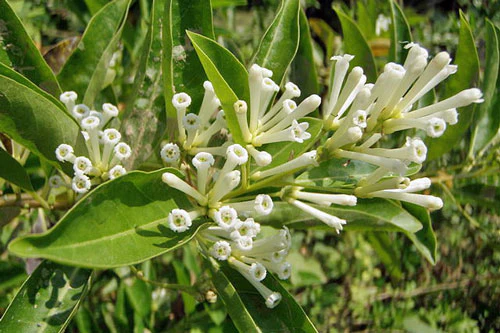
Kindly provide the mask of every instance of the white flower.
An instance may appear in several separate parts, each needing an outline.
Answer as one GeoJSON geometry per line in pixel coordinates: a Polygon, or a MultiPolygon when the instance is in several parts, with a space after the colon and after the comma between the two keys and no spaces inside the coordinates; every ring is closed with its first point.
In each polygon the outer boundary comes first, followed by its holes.
{"type": "Polygon", "coordinates": [[[257,171],[250,177],[255,180],[264,178],[278,174],[282,173],[287,174],[302,168],[312,165],[318,165],[318,162],[316,160],[316,150],[315,150],[305,153],[298,157],[278,166],[268,169],[264,171],[257,171]]]}
{"type": "Polygon", "coordinates": [[[247,150],[255,161],[258,167],[259,166],[265,166],[269,165],[272,161],[272,155],[265,151],[259,151],[252,145],[247,145],[246,148],[247,150]]]}
{"type": "Polygon", "coordinates": [[[241,165],[248,161],[248,153],[245,148],[238,144],[233,144],[227,148],[226,155],[226,159],[232,163],[230,164],[241,165]]]}
{"type": "Polygon", "coordinates": [[[443,134],[446,129],[446,123],[443,119],[434,117],[428,120],[426,130],[427,134],[431,137],[439,137],[443,134]]]}
{"type": "Polygon", "coordinates": [[[100,123],[100,119],[96,116],[92,115],[93,116],[88,116],[82,119],[81,124],[82,128],[87,131],[90,131],[98,128],[100,123]]]}
{"type": "Polygon", "coordinates": [[[209,204],[215,204],[231,191],[238,186],[241,180],[241,174],[239,170],[234,170],[223,175],[219,175],[219,178],[218,178],[209,194],[209,199],[210,197],[209,204]]]}
{"type": "Polygon", "coordinates": [[[76,173],[72,180],[72,189],[76,192],[80,194],[85,193],[91,188],[91,183],[89,177],[81,173],[76,173]]]}
{"type": "Polygon", "coordinates": [[[116,158],[121,161],[130,157],[132,152],[130,147],[128,144],[121,142],[117,144],[114,149],[114,153],[116,158]]]}
{"type": "Polygon", "coordinates": [[[119,113],[119,111],[117,107],[110,103],[105,103],[102,105],[102,109],[103,113],[108,119],[113,117],[117,117],[119,113]]]}
{"type": "Polygon", "coordinates": [[[226,241],[219,241],[215,242],[211,249],[211,252],[212,256],[218,260],[223,261],[228,259],[231,254],[231,248],[230,244],[226,241]]]}
{"type": "Polygon", "coordinates": [[[248,236],[241,236],[241,237],[234,239],[235,244],[237,249],[241,251],[248,251],[252,249],[253,245],[253,241],[252,237],[248,236]]]}
{"type": "Polygon", "coordinates": [[[272,292],[266,297],[266,301],[265,303],[268,308],[273,308],[277,306],[280,302],[282,298],[281,294],[278,292],[272,292]]]}
{"type": "Polygon", "coordinates": [[[88,174],[92,171],[93,167],[92,163],[87,157],[83,156],[80,156],[75,158],[73,165],[73,170],[74,168],[75,173],[88,174]]]}
{"type": "Polygon", "coordinates": [[[245,221],[237,220],[233,227],[234,227],[234,231],[231,234],[231,238],[236,239],[238,239],[242,237],[255,237],[260,231],[260,224],[255,222],[252,218],[247,218],[245,221]]]}
{"type": "Polygon", "coordinates": [[[255,208],[256,212],[260,215],[267,215],[271,213],[274,206],[273,202],[270,196],[266,194],[260,194],[258,195],[257,195],[254,202],[255,204],[255,208]]]}
{"type": "Polygon", "coordinates": [[[75,105],[71,110],[71,112],[75,119],[80,120],[86,117],[90,114],[90,110],[86,105],[82,104],[77,104],[79,105],[75,105]]]}
{"type": "Polygon", "coordinates": [[[252,278],[257,281],[261,281],[264,280],[267,274],[267,271],[265,267],[261,263],[255,262],[256,263],[252,263],[250,269],[249,268],[249,273],[252,278]]]}
{"type": "Polygon", "coordinates": [[[390,18],[383,15],[384,14],[379,14],[376,21],[376,27],[375,31],[377,36],[380,36],[381,32],[388,31],[389,29],[389,25],[391,24],[391,20],[390,18]]]}
{"type": "Polygon", "coordinates": [[[317,193],[298,191],[293,191],[291,195],[295,198],[304,200],[325,206],[329,206],[332,204],[352,206],[355,206],[357,202],[357,197],[352,195],[338,194],[317,193]]]}
{"type": "Polygon", "coordinates": [[[193,165],[194,165],[197,170],[204,169],[206,169],[212,166],[214,166],[213,165],[215,161],[213,155],[209,153],[203,152],[201,152],[196,154],[192,160],[193,165]]]}
{"type": "Polygon", "coordinates": [[[291,274],[291,264],[288,262],[284,262],[279,266],[279,270],[277,272],[278,276],[281,280],[285,280],[289,278],[291,274]]]}
{"type": "Polygon", "coordinates": [[[191,102],[191,98],[188,94],[184,93],[177,93],[179,94],[175,94],[172,99],[172,103],[176,109],[185,109],[190,106],[191,102]]]}
{"type": "Polygon", "coordinates": [[[214,220],[219,226],[225,230],[231,230],[235,225],[238,220],[237,211],[229,206],[224,206],[217,210],[214,214],[214,220]]]}
{"type": "Polygon", "coordinates": [[[116,178],[126,174],[126,170],[123,166],[119,165],[115,165],[112,169],[109,170],[109,179],[112,180],[116,178]]]}
{"type": "Polygon", "coordinates": [[[160,152],[161,157],[164,162],[169,164],[178,162],[180,158],[180,150],[177,144],[173,143],[166,143],[162,148],[160,152]]]}
{"type": "Polygon", "coordinates": [[[57,159],[62,162],[66,161],[73,162],[75,158],[73,147],[67,144],[62,144],[57,147],[55,152],[56,154],[57,159]]]}
{"type": "Polygon", "coordinates": [[[335,228],[338,234],[343,229],[342,225],[346,224],[346,220],[337,217],[329,214],[313,207],[306,204],[298,200],[292,198],[288,198],[287,201],[291,204],[304,211],[305,212],[318,219],[329,226],[335,228]]]}
{"type": "Polygon", "coordinates": [[[202,194],[177,176],[168,172],[162,173],[162,181],[171,187],[183,192],[189,196],[193,197],[201,206],[205,206],[207,203],[207,198],[202,194]]]}
{"type": "Polygon", "coordinates": [[[110,129],[105,129],[103,132],[103,136],[102,136],[104,144],[108,144],[115,145],[120,141],[121,137],[121,133],[117,130],[113,128],[108,128],[110,129]]]}
{"type": "Polygon", "coordinates": [[[192,221],[190,216],[188,212],[182,209],[174,209],[169,213],[168,217],[168,221],[169,227],[172,231],[177,232],[183,232],[189,229],[189,228],[192,224],[192,221]]]}
{"type": "Polygon", "coordinates": [[[352,116],[352,123],[357,126],[362,128],[366,128],[367,125],[366,122],[367,115],[365,111],[361,110],[356,110],[352,116]]]}
{"type": "Polygon", "coordinates": [[[66,108],[68,112],[71,112],[75,104],[76,100],[78,96],[77,96],[76,92],[72,91],[66,91],[61,94],[59,98],[62,103],[65,104],[66,108]]]}

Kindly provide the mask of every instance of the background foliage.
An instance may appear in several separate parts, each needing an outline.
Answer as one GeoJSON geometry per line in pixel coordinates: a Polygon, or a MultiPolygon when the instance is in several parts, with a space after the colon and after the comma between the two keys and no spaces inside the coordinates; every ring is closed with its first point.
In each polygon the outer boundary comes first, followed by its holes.
{"type": "MultiPolygon", "coordinates": [[[[498,303],[500,291],[499,143],[498,83],[500,6],[497,2],[444,2],[439,6],[421,6],[416,2],[382,3],[370,0],[350,3],[306,0],[296,22],[286,16],[299,9],[299,1],[264,1],[212,0],[213,17],[184,21],[172,31],[156,18],[174,18],[191,9],[184,1],[155,1],[61,1],[0,1],[1,22],[0,81],[3,99],[16,102],[7,108],[13,123],[0,118],[3,128],[20,128],[28,121],[15,111],[20,108],[40,113],[41,127],[62,142],[79,143],[78,129],[72,118],[61,116],[62,105],[56,98],[62,89],[76,89],[86,102],[120,101],[124,110],[123,128],[130,143],[145,141],[158,142],[169,130],[163,124],[176,110],[163,112],[164,101],[172,98],[164,87],[174,86],[179,89],[192,85],[192,72],[183,73],[183,63],[193,63],[213,81],[216,75],[212,61],[251,64],[255,58],[266,63],[290,64],[289,77],[307,93],[322,93],[327,79],[330,56],[344,52],[353,53],[372,79],[386,61],[404,59],[404,49],[395,41],[412,39],[432,51],[448,50],[459,65],[459,77],[434,93],[446,97],[470,85],[482,88],[486,103],[462,111],[459,126],[450,128],[445,140],[430,142],[432,161],[420,172],[433,180],[433,193],[444,198],[445,208],[431,215],[438,249],[425,213],[411,205],[403,208],[427,227],[410,239],[399,233],[383,231],[358,232],[354,226],[339,237],[315,228],[294,233],[294,251],[290,256],[294,271],[282,294],[297,300],[319,332],[394,329],[408,331],[494,332],[500,330],[498,303]],[[189,42],[181,36],[185,28],[212,38],[230,50],[232,55],[214,49],[208,60],[195,56],[214,42],[191,33],[189,42]],[[279,28],[290,33],[286,39],[299,42],[282,45],[284,53],[262,53],[279,28]],[[182,42],[193,46],[184,54],[158,62],[157,54],[182,42]],[[393,18],[392,28],[377,37],[374,26],[379,13],[393,18]],[[185,74],[172,77],[155,75],[159,68],[185,74]],[[6,30],[4,22],[16,22],[16,14],[23,23],[26,33],[20,23],[6,30]],[[116,52],[119,60],[113,68],[107,66],[116,52]],[[140,127],[146,114],[150,127],[140,127]],[[74,49],[80,39],[86,47],[74,49]],[[20,44],[28,40],[26,32],[35,43],[20,44]],[[285,58],[296,51],[294,59],[285,58]]],[[[45,132],[16,130],[9,135],[34,152],[23,165],[1,150],[2,175],[12,186],[0,180],[4,195],[0,200],[0,313],[5,313],[16,294],[70,294],[72,301],[55,312],[49,301],[38,314],[50,324],[43,331],[62,330],[85,332],[160,331],[223,332],[260,327],[272,330],[277,324],[265,309],[249,305],[253,296],[241,280],[237,293],[242,302],[225,308],[220,301],[212,304],[204,301],[205,292],[239,278],[230,270],[220,269],[211,283],[207,273],[215,270],[213,261],[200,259],[193,243],[143,263],[135,264],[160,252],[141,252],[131,251],[124,262],[111,266],[136,265],[105,270],[63,268],[46,261],[28,278],[35,265],[35,259],[22,260],[7,251],[7,245],[18,236],[46,230],[62,217],[63,210],[44,211],[29,195],[20,194],[16,186],[30,193],[47,193],[46,172],[56,165],[53,153],[56,143],[43,140],[45,132]],[[228,315],[235,312],[252,314],[234,323],[228,315]],[[28,206],[11,203],[24,198],[28,206]]],[[[135,152],[131,164],[146,171],[158,168],[157,145],[135,152]]],[[[155,221],[177,204],[170,198],[165,202],[156,201],[150,206],[145,233],[156,229],[155,221]]],[[[223,104],[248,93],[236,74],[230,87],[221,98],[223,104]]],[[[57,234],[78,217],[85,201],[59,222],[57,234]]],[[[132,174],[135,183],[150,186],[152,174],[140,172],[132,174]]],[[[89,248],[81,256],[95,261],[83,266],[99,267],[101,258],[89,248]]],[[[18,298],[8,311],[20,313],[31,305],[18,298]]],[[[33,250],[27,242],[17,242],[17,253],[33,250]]],[[[160,186],[147,195],[164,199],[160,186]]],[[[64,210],[74,198],[69,197],[57,204],[64,210]]],[[[102,187],[96,191],[103,196],[115,189],[102,187]]],[[[105,235],[117,232],[103,229],[102,242],[110,241],[105,235]]],[[[160,236],[152,234],[146,241],[156,244],[160,236]]],[[[144,214],[129,207],[125,214],[144,214]]],[[[301,311],[292,300],[290,311],[301,311]]],[[[119,211],[128,207],[107,203],[119,211]]],[[[43,236],[32,242],[52,242],[43,236]]],[[[276,72],[281,78],[286,75],[284,67],[276,72]]],[[[64,263],[73,263],[71,251],[64,263]]],[[[202,83],[206,78],[200,74],[195,80],[202,83]]],[[[197,8],[206,15],[208,8],[197,8]]],[[[130,221],[129,229],[138,227],[130,221]]]]}

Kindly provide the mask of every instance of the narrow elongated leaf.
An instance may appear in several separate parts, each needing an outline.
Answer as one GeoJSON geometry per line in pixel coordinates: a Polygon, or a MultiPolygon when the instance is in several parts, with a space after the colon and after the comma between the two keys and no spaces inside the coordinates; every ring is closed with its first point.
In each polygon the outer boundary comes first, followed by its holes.
{"type": "Polygon", "coordinates": [[[422,223],[423,228],[417,232],[413,234],[408,232],[405,233],[408,238],[413,242],[417,249],[433,266],[436,262],[437,247],[437,243],[436,236],[433,230],[431,221],[430,216],[428,210],[422,207],[412,204],[402,202],[403,206],[405,209],[422,223]]]}
{"type": "Polygon", "coordinates": [[[58,82],[56,78],[30,37],[27,33],[23,25],[6,0],[0,0],[0,30],[1,34],[0,45],[0,61],[6,65],[13,68],[34,83],[38,87],[54,96],[58,97],[61,92],[58,82]]]}
{"type": "Polygon", "coordinates": [[[69,115],[43,96],[37,93],[33,90],[9,78],[0,75],[0,85],[3,89],[0,93],[0,130],[35,154],[45,159],[55,166],[59,166],[58,162],[55,155],[55,150],[59,144],[66,143],[71,145],[76,148],[77,139],[81,137],[77,123],[69,115]]]}
{"type": "Polygon", "coordinates": [[[62,69],[58,76],[59,81],[64,90],[72,90],[78,93],[79,96],[83,97],[83,103],[93,107],[95,97],[101,89],[104,81],[109,63],[116,48],[124,23],[124,17],[131,0],[115,0],[102,8],[90,21],[76,49],[72,54],[62,69]]]}
{"type": "Polygon", "coordinates": [[[402,273],[400,268],[401,264],[401,259],[398,254],[398,250],[395,245],[391,240],[387,233],[381,232],[371,232],[366,235],[367,239],[374,250],[386,268],[388,273],[389,273],[392,280],[399,281],[402,277],[402,273]]]}
{"type": "Polygon", "coordinates": [[[240,99],[249,102],[248,73],[242,64],[238,61],[236,57],[223,47],[207,37],[191,32],[186,32],[192,43],[202,64],[206,74],[213,85],[216,94],[220,100],[225,113],[228,126],[233,136],[233,140],[237,143],[243,143],[243,139],[233,106],[236,101],[240,99]]]}
{"type": "Polygon", "coordinates": [[[389,54],[389,61],[395,62],[401,64],[403,64],[406,57],[408,51],[404,48],[404,44],[412,41],[411,29],[407,20],[400,6],[393,0],[389,0],[391,11],[391,19],[392,23],[390,27],[391,42],[389,54]]]}
{"type": "MultiPolygon", "coordinates": [[[[412,215],[395,202],[389,200],[376,198],[374,199],[358,199],[357,206],[345,206],[333,205],[329,207],[325,207],[313,204],[309,204],[329,214],[346,220],[347,222],[343,229],[358,231],[406,231],[411,233],[415,233],[422,228],[422,223],[412,215]]],[[[273,212],[267,216],[259,217],[261,223],[271,225],[278,228],[285,225],[291,228],[304,229],[312,227],[317,227],[327,230],[333,230],[333,229],[299,209],[287,203],[279,202],[274,204],[273,212]]]]}
{"type": "Polygon", "coordinates": [[[298,48],[300,37],[299,20],[300,0],[282,0],[280,8],[273,21],[267,30],[262,39],[252,62],[273,71],[273,80],[279,85],[283,79],[286,71],[293,59],[298,48]]]}
{"type": "Polygon", "coordinates": [[[312,94],[319,94],[319,89],[318,78],[316,66],[314,60],[312,40],[306,15],[304,11],[300,10],[299,14],[300,34],[300,40],[297,52],[290,67],[290,80],[299,86],[301,90],[301,95],[298,101],[300,101],[312,94]]]}
{"type": "Polygon", "coordinates": [[[0,322],[0,332],[63,332],[71,320],[87,290],[92,270],[59,265],[45,260],[25,282],[4,314],[0,322]]]}
{"type": "Polygon", "coordinates": [[[31,182],[27,173],[23,166],[15,159],[11,155],[1,148],[0,149],[0,177],[17,186],[27,191],[34,191],[31,182]]]}
{"type": "Polygon", "coordinates": [[[44,234],[19,238],[10,243],[9,248],[15,254],[26,257],[40,257],[67,264],[84,267],[108,268],[135,264],[175,249],[192,239],[197,232],[200,222],[194,222],[192,227],[184,233],[175,233],[167,227],[167,217],[170,211],[179,206],[187,210],[191,206],[183,193],[170,188],[160,180],[165,171],[176,173],[175,169],[162,169],[151,173],[133,172],[101,185],[78,202],[59,222],[55,227],[44,234]]]}
{"type": "Polygon", "coordinates": [[[203,82],[208,79],[203,70],[203,67],[186,34],[187,30],[194,31],[211,39],[215,38],[213,27],[211,2],[208,0],[193,0],[189,1],[177,0],[169,0],[165,2],[165,21],[163,24],[162,40],[163,46],[163,59],[162,63],[164,76],[163,80],[167,112],[168,118],[175,118],[176,111],[172,104],[172,98],[175,93],[184,92],[188,94],[193,99],[190,108],[191,112],[196,113],[201,103],[204,91],[203,82]]]}
{"type": "MultiPolygon", "coordinates": [[[[477,85],[479,76],[479,60],[471,28],[464,14],[460,12],[460,24],[459,43],[455,58],[455,64],[458,65],[458,71],[447,81],[445,97],[449,97],[463,90],[477,85]]],[[[425,141],[428,148],[427,160],[431,160],[440,157],[455,147],[457,143],[461,141],[470,124],[477,104],[473,104],[459,109],[459,119],[457,124],[448,127],[443,135],[438,138],[429,138],[425,141]]]]}
{"type": "Polygon", "coordinates": [[[472,144],[473,149],[472,153],[484,148],[488,143],[498,132],[500,123],[500,114],[498,111],[498,98],[500,92],[500,88],[497,84],[499,75],[500,53],[500,46],[498,32],[493,23],[487,19],[486,32],[486,60],[484,76],[482,85],[482,89],[484,96],[484,102],[478,107],[478,111],[476,115],[475,128],[473,129],[472,144]]]}
{"type": "Polygon", "coordinates": [[[217,8],[237,6],[243,6],[247,5],[247,0],[211,0],[212,6],[213,8],[217,8]]]}
{"type": "Polygon", "coordinates": [[[302,309],[293,298],[269,272],[263,283],[272,290],[279,292],[282,296],[282,300],[273,310],[266,307],[264,299],[252,285],[242,276],[236,271],[232,269],[225,263],[218,263],[211,257],[209,261],[214,283],[219,295],[223,301],[229,314],[235,325],[240,332],[317,332],[313,325],[302,309]]]}
{"type": "Polygon", "coordinates": [[[125,142],[129,143],[132,148],[132,154],[124,166],[128,169],[135,169],[158,149],[159,142],[164,136],[166,128],[165,109],[163,93],[161,59],[162,55],[161,34],[163,13],[165,6],[162,1],[156,0],[153,4],[151,12],[151,24],[146,38],[144,44],[140,67],[136,73],[133,93],[127,104],[122,123],[122,131],[125,142]]]}
{"type": "Polygon", "coordinates": [[[340,9],[335,9],[341,23],[343,36],[343,50],[345,53],[354,55],[356,57],[350,62],[352,66],[361,66],[364,70],[365,74],[367,77],[368,82],[375,82],[377,76],[377,72],[374,58],[371,50],[367,42],[356,23],[340,9]]]}

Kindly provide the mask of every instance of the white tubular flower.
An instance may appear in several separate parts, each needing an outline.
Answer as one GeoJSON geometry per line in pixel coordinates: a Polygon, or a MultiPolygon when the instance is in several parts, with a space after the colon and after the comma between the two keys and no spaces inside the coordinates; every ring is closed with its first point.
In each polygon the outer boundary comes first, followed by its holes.
{"type": "MultiPolygon", "coordinates": [[[[338,149],[334,152],[336,157],[359,160],[364,162],[382,167],[397,174],[401,175],[405,173],[408,168],[403,162],[397,159],[373,155],[372,154],[349,151],[338,149]]],[[[372,148],[375,149],[380,149],[378,148],[372,148]]]]}
{"type": "Polygon", "coordinates": [[[254,180],[265,178],[282,173],[284,174],[288,174],[297,170],[313,165],[317,166],[319,164],[316,160],[317,153],[316,150],[312,150],[312,151],[305,153],[298,157],[278,166],[269,169],[264,171],[258,171],[254,173],[250,178],[254,180]]]}
{"type": "Polygon", "coordinates": [[[277,132],[269,133],[263,133],[257,136],[251,143],[255,146],[260,146],[264,144],[288,141],[301,143],[311,137],[311,134],[306,131],[310,124],[306,122],[299,123],[294,119],[291,126],[284,130],[277,132]]]}
{"type": "Polygon", "coordinates": [[[234,244],[236,245],[236,249],[244,252],[252,250],[253,246],[253,238],[249,236],[240,236],[242,237],[233,238],[234,244]]]}
{"type": "Polygon", "coordinates": [[[203,128],[207,126],[211,117],[217,110],[220,106],[220,100],[216,97],[215,92],[213,86],[210,81],[204,81],[203,86],[205,91],[203,99],[198,116],[200,117],[200,126],[203,128]]]}
{"type": "Polygon", "coordinates": [[[199,118],[196,114],[190,113],[183,117],[183,124],[184,128],[187,132],[187,139],[185,145],[185,146],[190,147],[192,144],[194,140],[198,130],[200,126],[199,118]]]}
{"type": "Polygon", "coordinates": [[[285,99],[276,109],[276,113],[273,113],[273,110],[265,114],[259,121],[259,128],[258,132],[264,132],[270,129],[277,124],[287,116],[296,110],[297,106],[293,100],[285,99]]]}
{"type": "Polygon", "coordinates": [[[371,181],[363,181],[361,186],[356,188],[354,193],[359,197],[366,197],[369,193],[383,190],[394,189],[404,189],[408,187],[410,183],[409,178],[403,177],[394,177],[380,181],[375,181],[369,182],[371,181]]]}
{"type": "Polygon", "coordinates": [[[307,115],[317,109],[321,103],[321,98],[317,95],[313,94],[305,99],[298,105],[296,109],[285,117],[277,124],[269,130],[270,133],[280,131],[284,129],[289,126],[292,122],[292,120],[301,118],[307,115]]]}
{"type": "Polygon", "coordinates": [[[130,147],[128,144],[121,142],[114,147],[114,154],[116,155],[113,157],[121,161],[122,161],[129,158],[130,157],[132,152],[130,147]]]}
{"type": "Polygon", "coordinates": [[[210,204],[214,204],[218,202],[226,195],[239,185],[241,178],[241,174],[239,170],[234,170],[224,175],[220,175],[209,194],[210,201],[209,199],[210,204]]]}
{"type": "Polygon", "coordinates": [[[61,176],[57,175],[54,175],[50,177],[48,181],[50,187],[55,189],[61,187],[65,185],[63,180],[61,176]]]}
{"type": "Polygon", "coordinates": [[[234,226],[234,230],[230,235],[232,239],[238,239],[242,237],[249,237],[253,238],[257,236],[257,235],[260,231],[260,224],[255,222],[252,218],[247,218],[245,221],[237,220],[234,226]]]}
{"type": "Polygon", "coordinates": [[[217,182],[224,177],[224,175],[231,171],[238,165],[240,166],[248,161],[248,153],[245,148],[238,144],[234,144],[227,147],[226,154],[226,161],[221,171],[219,178],[217,182]]]}
{"type": "Polygon", "coordinates": [[[323,111],[323,116],[325,121],[332,113],[333,109],[337,103],[341,88],[349,67],[349,62],[355,57],[352,55],[346,54],[342,56],[335,56],[330,59],[336,61],[335,65],[334,70],[330,77],[330,85],[329,96],[327,102],[324,106],[323,111]]]}
{"type": "Polygon", "coordinates": [[[327,140],[325,146],[328,150],[333,151],[337,149],[357,142],[362,138],[363,132],[360,127],[356,126],[347,128],[346,131],[342,128],[335,132],[333,136],[327,140]]]}
{"type": "Polygon", "coordinates": [[[332,117],[340,118],[351,104],[355,98],[359,91],[363,87],[366,82],[366,77],[363,73],[363,69],[358,66],[352,69],[348,76],[344,86],[332,111],[331,116],[332,117]]]}
{"type": "Polygon", "coordinates": [[[391,199],[403,201],[408,202],[433,210],[441,209],[443,205],[441,198],[429,195],[401,192],[397,192],[394,190],[384,190],[370,193],[370,197],[375,197],[391,199]]]}
{"type": "Polygon", "coordinates": [[[365,110],[368,108],[370,101],[372,84],[365,84],[359,91],[351,105],[351,110],[365,110]]]}
{"type": "Polygon", "coordinates": [[[217,113],[216,120],[209,127],[204,130],[199,127],[196,137],[193,142],[194,146],[204,145],[204,146],[208,144],[209,140],[214,134],[218,132],[226,126],[225,114],[223,110],[222,110],[217,113]]]}
{"type": "Polygon", "coordinates": [[[112,118],[116,117],[119,115],[119,111],[117,107],[114,105],[110,103],[104,103],[102,106],[103,117],[102,120],[102,127],[112,118]]]}
{"type": "Polygon", "coordinates": [[[109,179],[112,180],[116,178],[126,174],[126,170],[123,166],[119,165],[117,165],[115,166],[109,170],[109,179]]]}
{"type": "Polygon", "coordinates": [[[90,112],[90,110],[86,105],[82,104],[77,104],[79,105],[75,105],[71,110],[71,112],[74,118],[78,120],[81,120],[86,117],[89,116],[90,112]]]}
{"type": "Polygon", "coordinates": [[[335,216],[331,215],[313,207],[306,204],[298,200],[291,198],[287,198],[287,202],[288,202],[298,208],[312,216],[316,218],[327,225],[336,229],[338,234],[343,229],[342,225],[346,224],[346,220],[341,219],[335,216]]]}
{"type": "Polygon", "coordinates": [[[410,182],[407,187],[397,191],[405,192],[409,193],[410,192],[415,192],[422,191],[429,188],[431,185],[431,180],[426,177],[422,177],[424,178],[420,178],[410,181],[410,182]]]}
{"type": "Polygon", "coordinates": [[[247,150],[255,161],[258,167],[259,166],[265,166],[269,165],[272,161],[272,155],[265,151],[259,151],[252,145],[247,145],[246,148],[247,150]]]}
{"type": "Polygon", "coordinates": [[[78,173],[76,173],[72,180],[72,189],[76,192],[80,194],[86,193],[86,192],[90,190],[91,186],[91,183],[89,177],[84,174],[78,173]]]}
{"type": "Polygon", "coordinates": [[[267,270],[266,270],[265,266],[258,262],[256,262],[251,264],[249,271],[250,276],[257,281],[261,281],[264,280],[267,274],[267,270]]]}
{"type": "Polygon", "coordinates": [[[247,251],[241,254],[247,256],[256,257],[260,257],[265,256],[270,254],[274,256],[276,252],[280,252],[278,256],[286,255],[291,245],[291,236],[287,228],[282,228],[278,233],[268,237],[254,241],[252,249],[247,251]]]}
{"type": "Polygon", "coordinates": [[[266,276],[267,271],[265,267],[261,263],[255,262],[250,265],[248,265],[238,260],[233,257],[231,257],[228,262],[230,263],[232,267],[239,271],[242,275],[250,281],[259,282],[263,280],[266,276]]]}
{"type": "Polygon", "coordinates": [[[83,156],[80,156],[75,158],[73,165],[73,170],[74,168],[75,173],[88,174],[92,171],[93,167],[92,163],[87,157],[83,156]]]}
{"type": "Polygon", "coordinates": [[[278,276],[281,280],[285,280],[289,278],[291,274],[291,264],[288,262],[281,262],[277,263],[273,261],[264,261],[263,263],[268,270],[278,275],[278,276]]]}
{"type": "Polygon", "coordinates": [[[384,14],[379,14],[376,20],[376,26],[375,31],[377,36],[380,36],[381,33],[389,30],[389,25],[391,24],[391,20],[390,18],[383,15],[384,14]]]}
{"type": "Polygon", "coordinates": [[[260,108],[262,82],[264,78],[262,68],[256,64],[253,64],[249,70],[249,74],[248,81],[249,79],[250,99],[250,116],[249,129],[252,134],[257,128],[258,122],[258,118],[260,113],[259,106],[260,108]]]}
{"type": "Polygon", "coordinates": [[[443,119],[434,117],[428,120],[426,130],[427,135],[431,137],[439,137],[443,134],[446,129],[446,123],[443,119]]]}
{"type": "Polygon", "coordinates": [[[213,220],[216,222],[218,226],[225,230],[232,230],[235,226],[238,220],[238,214],[236,210],[229,206],[224,206],[217,210],[214,214],[213,220]]]}
{"type": "Polygon", "coordinates": [[[87,116],[81,120],[81,127],[88,133],[89,137],[89,143],[91,148],[89,152],[92,159],[96,164],[99,164],[101,160],[99,140],[99,135],[98,130],[99,132],[100,119],[96,116],[87,116]]]}
{"type": "Polygon", "coordinates": [[[220,240],[222,241],[219,241],[215,242],[210,251],[213,257],[220,261],[224,261],[228,259],[230,257],[231,253],[231,248],[230,244],[226,241],[220,240]]]}
{"type": "Polygon", "coordinates": [[[66,91],[61,94],[59,98],[62,103],[66,106],[67,111],[71,113],[72,111],[78,96],[77,97],[77,93],[73,91],[66,91]]]}
{"type": "Polygon", "coordinates": [[[429,116],[431,117],[418,118],[414,119],[410,118],[401,118],[389,119],[383,122],[384,129],[384,133],[389,134],[394,132],[403,130],[411,128],[415,128],[425,130],[428,136],[433,137],[438,137],[442,135],[446,129],[446,122],[442,119],[437,117],[429,116]]]}
{"type": "Polygon", "coordinates": [[[60,144],[56,149],[55,154],[56,152],[56,157],[59,161],[63,162],[67,161],[73,163],[75,159],[74,151],[73,147],[67,144],[60,144]]]}
{"type": "Polygon", "coordinates": [[[277,102],[275,102],[274,106],[266,113],[262,119],[261,123],[264,124],[276,114],[283,107],[283,103],[287,100],[292,100],[290,99],[298,97],[302,94],[298,86],[291,82],[289,82],[285,84],[285,90],[277,102]]]}
{"type": "Polygon", "coordinates": [[[414,111],[409,112],[405,114],[405,118],[418,118],[428,116],[438,112],[461,107],[466,106],[472,103],[481,103],[485,100],[482,99],[482,93],[479,89],[475,88],[464,90],[455,95],[437,103],[430,105],[414,111]]]}
{"type": "Polygon", "coordinates": [[[210,168],[214,163],[214,159],[212,154],[204,152],[199,152],[201,153],[196,154],[192,161],[193,165],[197,170],[197,188],[200,193],[205,194],[206,192],[206,188],[208,177],[208,173],[210,168]]]}
{"type": "Polygon", "coordinates": [[[160,152],[160,155],[163,161],[168,164],[173,164],[177,163],[180,159],[180,150],[177,144],[173,143],[166,143],[162,148],[160,152]]]}
{"type": "Polygon", "coordinates": [[[419,44],[411,42],[404,46],[405,49],[409,49],[407,57],[403,66],[407,69],[416,61],[420,58],[427,59],[428,57],[428,51],[424,48],[422,48],[419,44]]]}
{"type": "Polygon", "coordinates": [[[202,194],[188,184],[177,176],[171,173],[167,172],[162,174],[162,181],[169,186],[178,190],[195,199],[201,206],[205,206],[207,203],[207,198],[202,194]]]}
{"type": "Polygon", "coordinates": [[[273,202],[270,196],[265,194],[260,194],[258,195],[257,195],[254,201],[255,206],[254,207],[257,214],[262,215],[268,215],[271,213],[274,206],[273,202]]]}
{"type": "Polygon", "coordinates": [[[272,80],[269,78],[265,78],[262,80],[261,93],[259,109],[259,118],[260,120],[268,108],[269,104],[274,96],[279,90],[279,86],[272,80]]]}
{"type": "Polygon", "coordinates": [[[367,117],[367,113],[365,111],[361,110],[356,110],[352,115],[352,119],[351,117],[352,124],[361,128],[366,128],[367,124],[366,121],[367,117]]]}
{"type": "Polygon", "coordinates": [[[239,100],[235,102],[233,106],[236,114],[239,126],[242,132],[243,138],[246,142],[250,142],[252,138],[252,134],[250,132],[248,125],[247,115],[248,111],[248,107],[246,102],[242,100],[239,100]]]}
{"type": "Polygon", "coordinates": [[[184,93],[178,93],[173,96],[172,101],[173,105],[177,111],[177,120],[179,135],[179,141],[184,142],[186,139],[186,135],[185,130],[182,123],[187,107],[189,107],[191,103],[191,98],[188,94],[184,93]]]}
{"type": "Polygon", "coordinates": [[[175,232],[183,232],[189,229],[192,224],[192,220],[190,215],[186,210],[180,209],[174,209],[169,213],[168,218],[168,224],[170,229],[175,232]]]}
{"type": "Polygon", "coordinates": [[[103,165],[107,165],[109,161],[111,153],[116,144],[118,144],[121,138],[121,135],[119,131],[115,129],[111,128],[107,129],[105,129],[102,134],[102,140],[104,147],[103,146],[102,161],[103,165]]]}
{"type": "Polygon", "coordinates": [[[329,206],[332,204],[351,206],[355,206],[357,202],[357,198],[353,195],[337,194],[315,193],[309,192],[304,192],[300,190],[298,191],[293,191],[292,195],[294,198],[304,200],[324,206],[329,206]]]}

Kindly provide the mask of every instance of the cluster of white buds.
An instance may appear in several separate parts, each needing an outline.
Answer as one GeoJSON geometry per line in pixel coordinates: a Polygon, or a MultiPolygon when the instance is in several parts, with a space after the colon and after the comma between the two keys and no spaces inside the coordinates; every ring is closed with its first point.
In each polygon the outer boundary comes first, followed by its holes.
{"type": "Polygon", "coordinates": [[[72,182],[72,189],[78,193],[85,193],[90,190],[91,186],[100,183],[109,179],[113,179],[126,173],[125,169],[120,163],[131,156],[131,149],[125,142],[120,142],[121,136],[120,132],[113,128],[105,128],[106,124],[113,118],[118,116],[119,111],[117,107],[109,103],[102,104],[102,113],[91,109],[87,106],[83,104],[75,104],[78,95],[72,91],[62,93],[60,99],[66,106],[68,112],[79,122],[88,152],[88,156],[75,156],[73,147],[67,144],[62,144],[58,146],[55,152],[58,160],[62,162],[69,162],[73,164],[74,174],[72,182]]]}

